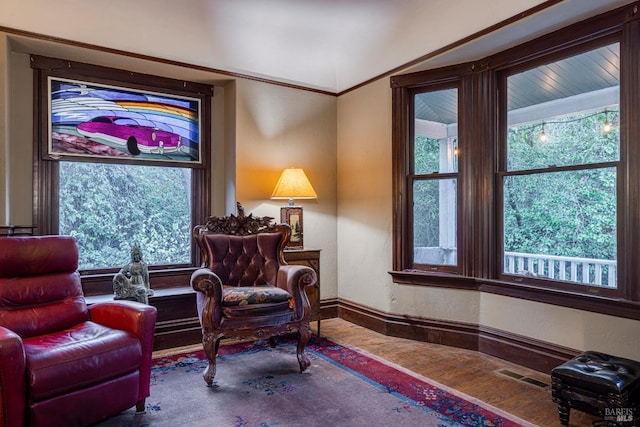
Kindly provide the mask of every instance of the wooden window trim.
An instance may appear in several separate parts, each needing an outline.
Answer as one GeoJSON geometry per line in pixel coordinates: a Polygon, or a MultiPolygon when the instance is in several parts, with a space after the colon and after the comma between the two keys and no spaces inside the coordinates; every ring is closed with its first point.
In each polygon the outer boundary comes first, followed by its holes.
{"type": "Polygon", "coordinates": [[[640,25],[637,6],[632,4],[570,26],[532,41],[473,63],[468,63],[392,77],[393,196],[394,219],[393,269],[390,273],[395,283],[480,291],[620,317],[640,320],[640,269],[635,267],[640,256],[640,240],[627,236],[640,234],[640,172],[632,166],[640,157],[640,144],[629,143],[640,140],[640,121],[631,119],[640,115],[637,96],[640,91],[640,25]],[[504,137],[499,118],[503,114],[506,118],[506,108],[499,112],[498,105],[506,105],[504,91],[498,91],[500,71],[528,66],[533,63],[566,57],[613,40],[620,42],[621,67],[620,98],[621,124],[621,161],[615,165],[620,168],[621,185],[618,195],[618,227],[628,231],[618,235],[618,283],[623,283],[623,295],[595,295],[553,282],[554,287],[548,287],[544,281],[528,279],[518,283],[499,273],[498,239],[494,236],[502,226],[498,217],[497,181],[500,150],[497,143],[486,146],[471,143],[464,147],[465,141],[496,141],[504,137]],[[468,120],[472,123],[494,123],[494,126],[472,126],[458,128],[462,155],[459,159],[459,185],[465,186],[459,211],[462,243],[458,249],[462,262],[460,274],[414,270],[410,263],[410,242],[402,241],[409,228],[405,178],[410,158],[408,150],[411,133],[409,107],[414,89],[461,79],[461,94],[460,121],[468,120]]]}
{"type": "MultiPolygon", "coordinates": [[[[41,99],[47,96],[46,82],[48,75],[94,81],[105,84],[112,84],[139,89],[201,98],[202,133],[201,138],[203,160],[201,165],[190,165],[175,164],[180,167],[190,167],[192,171],[192,222],[191,227],[204,222],[209,213],[211,188],[211,99],[213,95],[213,87],[209,85],[167,78],[53,58],[42,57],[33,55],[31,59],[31,66],[34,71],[34,120],[35,124],[33,166],[34,175],[33,222],[36,226],[35,235],[58,234],[59,213],[58,206],[59,166],[58,161],[46,159],[42,152],[43,146],[42,142],[48,135],[46,111],[43,111],[41,99]]],[[[188,287],[190,275],[200,263],[200,254],[192,242],[190,263],[177,265],[155,265],[150,268],[150,275],[155,289],[188,287]]],[[[86,295],[98,295],[112,292],[112,279],[118,268],[81,272],[83,286],[86,295]]],[[[135,164],[135,161],[121,161],[116,163],[135,164]]]]}

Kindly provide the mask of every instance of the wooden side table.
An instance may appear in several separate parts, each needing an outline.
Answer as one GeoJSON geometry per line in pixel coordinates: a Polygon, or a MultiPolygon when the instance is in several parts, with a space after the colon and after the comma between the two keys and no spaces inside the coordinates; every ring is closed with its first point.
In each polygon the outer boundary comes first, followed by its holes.
{"type": "Polygon", "coordinates": [[[291,249],[284,251],[284,257],[288,264],[295,265],[302,265],[310,267],[314,269],[317,275],[317,283],[313,286],[305,288],[309,299],[311,307],[311,321],[317,321],[317,335],[320,336],[320,322],[321,318],[320,313],[320,250],[316,249],[291,249]]]}

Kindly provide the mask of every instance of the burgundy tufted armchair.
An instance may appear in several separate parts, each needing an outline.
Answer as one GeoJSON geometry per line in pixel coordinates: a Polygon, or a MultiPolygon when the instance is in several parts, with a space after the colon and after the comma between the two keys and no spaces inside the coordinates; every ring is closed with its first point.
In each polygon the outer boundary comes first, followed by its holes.
{"type": "Polygon", "coordinates": [[[149,396],[151,358],[156,317],[156,308],[131,301],[114,301],[87,306],[82,291],[78,268],[78,249],[74,239],[66,236],[0,237],[0,420],[3,426],[84,426],[92,424],[136,405],[138,411],[144,411],[145,398],[149,396]]]}
{"type": "Polygon", "coordinates": [[[202,327],[204,349],[208,359],[208,367],[204,374],[205,383],[212,385],[216,370],[216,356],[221,338],[270,339],[270,345],[275,346],[274,336],[292,333],[298,333],[297,356],[301,373],[311,364],[304,350],[310,336],[310,307],[305,288],[316,283],[317,277],[314,270],[305,266],[287,265],[282,254],[291,234],[291,228],[286,224],[273,225],[269,216],[260,218],[245,215],[242,207],[238,204],[239,216],[209,217],[206,224],[194,227],[194,237],[200,248],[204,267],[192,273],[191,286],[197,291],[197,307],[202,327]]]}

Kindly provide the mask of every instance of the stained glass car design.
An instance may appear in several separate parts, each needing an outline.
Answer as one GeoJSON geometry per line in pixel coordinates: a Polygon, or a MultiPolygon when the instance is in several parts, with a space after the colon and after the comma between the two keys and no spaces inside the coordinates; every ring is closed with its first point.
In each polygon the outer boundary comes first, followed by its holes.
{"type": "Polygon", "coordinates": [[[81,123],[77,125],[77,131],[82,135],[88,138],[99,138],[116,144],[125,146],[131,155],[138,155],[142,152],[149,153],[162,154],[181,150],[183,146],[182,139],[180,135],[153,127],[140,125],[133,119],[125,117],[113,116],[98,116],[86,122],[81,123]]]}

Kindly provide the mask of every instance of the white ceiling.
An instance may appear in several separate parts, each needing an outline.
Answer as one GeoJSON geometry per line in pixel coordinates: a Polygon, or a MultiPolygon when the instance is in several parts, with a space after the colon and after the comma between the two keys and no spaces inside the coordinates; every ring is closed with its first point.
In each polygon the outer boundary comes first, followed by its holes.
{"type": "Polygon", "coordinates": [[[414,60],[427,53],[529,8],[543,0],[493,0],[480,2],[473,0],[235,0],[209,2],[208,14],[212,19],[211,26],[223,42],[219,47],[222,60],[240,69],[266,76],[332,91],[341,91],[414,60]]]}
{"type": "MultiPolygon", "coordinates": [[[[1,0],[0,5],[0,26],[22,30],[148,56],[161,58],[338,93],[410,62],[541,4],[544,0],[184,0],[111,0],[107,3],[72,0],[53,2],[46,0],[1,0]]],[[[466,45],[414,68],[419,69],[479,58],[570,22],[631,2],[627,0],[565,0],[537,15],[466,45]]]]}

